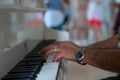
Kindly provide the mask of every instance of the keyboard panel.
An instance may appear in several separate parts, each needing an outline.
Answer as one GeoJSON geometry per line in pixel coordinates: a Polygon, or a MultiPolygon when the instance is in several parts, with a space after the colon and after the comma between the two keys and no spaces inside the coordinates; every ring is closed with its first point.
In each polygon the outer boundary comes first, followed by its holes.
{"type": "MultiPolygon", "coordinates": [[[[38,76],[38,74],[42,75],[41,72],[42,71],[43,73],[43,68],[44,70],[47,66],[49,67],[50,65],[50,69],[52,68],[56,68],[54,73],[54,75],[56,75],[55,73],[57,72],[56,70],[58,69],[59,61],[58,63],[56,62],[57,63],[52,63],[50,59],[51,58],[53,59],[53,57],[49,57],[47,60],[44,60],[38,53],[38,51],[42,49],[43,47],[48,45],[55,41],[56,40],[47,40],[40,42],[33,50],[22,59],[19,63],[15,65],[13,69],[8,72],[8,74],[3,77],[2,80],[36,80],[38,76]],[[52,66],[54,67],[51,67],[52,66]]],[[[49,75],[49,70],[47,71],[48,73],[49,75]]],[[[54,80],[56,79],[52,79],[50,80],[54,80]]]]}

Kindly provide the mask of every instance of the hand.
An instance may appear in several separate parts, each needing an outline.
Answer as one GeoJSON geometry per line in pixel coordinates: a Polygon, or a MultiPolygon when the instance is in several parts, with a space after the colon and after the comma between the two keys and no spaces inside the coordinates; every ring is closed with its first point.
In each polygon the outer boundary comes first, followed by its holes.
{"type": "Polygon", "coordinates": [[[56,42],[47,46],[42,49],[39,53],[45,60],[48,56],[49,55],[53,53],[55,53],[55,57],[54,57],[53,61],[58,61],[62,58],[67,59],[72,61],[76,61],[75,58],[75,54],[80,48],[80,47],[69,41],[63,41],[59,42],[56,42]]]}

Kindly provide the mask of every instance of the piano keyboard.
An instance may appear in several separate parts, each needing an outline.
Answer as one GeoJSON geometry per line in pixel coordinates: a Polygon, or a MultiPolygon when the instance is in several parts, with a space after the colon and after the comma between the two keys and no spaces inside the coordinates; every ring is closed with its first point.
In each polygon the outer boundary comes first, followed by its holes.
{"type": "Polygon", "coordinates": [[[57,78],[57,74],[59,66],[59,62],[52,62],[53,58],[54,58],[54,54],[52,55],[51,55],[47,58],[46,63],[44,63],[43,67],[41,69],[40,73],[37,74],[37,76],[36,80],[56,80],[57,78]]]}
{"type": "Polygon", "coordinates": [[[56,40],[50,40],[48,41],[44,41],[39,44],[26,56],[17,64],[16,64],[14,68],[8,72],[8,74],[3,77],[2,80],[55,80],[57,79],[57,75],[60,62],[52,62],[52,60],[54,56],[54,54],[49,56],[47,59],[48,60],[45,60],[37,53],[40,49],[49,44],[53,42],[54,41],[56,40]]]}

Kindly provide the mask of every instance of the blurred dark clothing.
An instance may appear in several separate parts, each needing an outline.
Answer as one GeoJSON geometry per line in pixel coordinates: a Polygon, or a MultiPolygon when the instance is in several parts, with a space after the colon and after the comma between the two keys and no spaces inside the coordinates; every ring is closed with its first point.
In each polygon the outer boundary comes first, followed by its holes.
{"type": "Polygon", "coordinates": [[[46,3],[47,10],[44,17],[44,20],[47,27],[50,28],[57,30],[62,30],[62,26],[64,19],[64,13],[62,11],[62,1],[60,0],[44,0],[45,5],[46,3]]]}
{"type": "Polygon", "coordinates": [[[119,10],[116,16],[116,18],[115,23],[113,27],[114,35],[118,33],[118,31],[120,24],[120,7],[119,10]]]}
{"type": "Polygon", "coordinates": [[[70,5],[67,4],[65,10],[65,15],[63,23],[63,25],[69,22],[70,19],[72,15],[72,11],[70,5]]]}
{"type": "Polygon", "coordinates": [[[61,0],[45,0],[44,2],[46,5],[48,9],[61,10],[62,8],[62,4],[61,0]]]}

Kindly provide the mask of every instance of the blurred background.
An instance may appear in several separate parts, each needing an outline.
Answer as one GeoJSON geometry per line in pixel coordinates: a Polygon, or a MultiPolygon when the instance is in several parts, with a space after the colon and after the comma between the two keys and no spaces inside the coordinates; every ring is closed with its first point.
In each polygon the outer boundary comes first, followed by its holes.
{"type": "MultiPolygon", "coordinates": [[[[43,32],[43,29],[40,29],[44,24],[46,28],[51,29],[58,31],[65,31],[69,33],[70,37],[70,41],[74,42],[76,44],[81,46],[85,46],[94,43],[98,41],[101,41],[110,37],[116,34],[117,32],[117,28],[119,27],[120,23],[119,18],[120,20],[120,0],[0,0],[0,54],[10,50],[10,49],[14,47],[18,44],[25,40],[29,37],[37,35],[42,36],[41,32],[43,32]],[[33,31],[36,32],[36,30],[40,30],[41,31],[35,34],[30,33],[33,31]],[[40,13],[39,9],[41,9],[40,13]]],[[[103,73],[102,78],[103,77],[105,76],[104,72],[98,70],[94,69],[94,71],[91,71],[92,68],[89,69],[88,67],[84,68],[80,67],[78,64],[71,62],[68,67],[67,70],[67,80],[80,80],[81,76],[81,80],[100,80],[98,79],[103,73]],[[82,79],[83,75],[85,77],[86,75],[90,77],[83,79],[82,79]],[[97,74],[96,75],[96,79],[93,74],[97,74]],[[73,69],[76,68],[76,70],[73,69]],[[79,72],[83,71],[82,72],[82,73],[79,72]],[[87,73],[86,71],[87,68],[87,73]]],[[[106,74],[108,74],[112,75],[113,74],[109,72],[106,74]]]]}
{"type": "Polygon", "coordinates": [[[77,44],[82,46],[86,45],[99,41],[106,39],[114,35],[117,24],[119,27],[119,22],[117,19],[119,16],[119,6],[120,0],[74,0],[56,0],[55,2],[51,0],[22,0],[0,0],[0,9],[1,7],[0,16],[0,51],[3,51],[3,48],[8,48],[18,42],[24,41],[22,39],[26,38],[26,33],[29,33],[29,31],[39,27],[43,24],[45,24],[46,27],[52,29],[59,31],[65,31],[69,32],[70,38],[70,40],[77,44]],[[45,12],[38,12],[34,13],[34,9],[33,10],[33,12],[25,12],[27,13],[22,12],[18,13],[13,10],[13,11],[4,12],[7,7],[12,8],[17,7],[15,8],[19,8],[22,6],[23,10],[24,8],[41,8],[45,10],[45,12]],[[3,43],[3,41],[6,41],[6,43],[3,43]],[[7,32],[9,33],[4,33],[7,32]]]}

